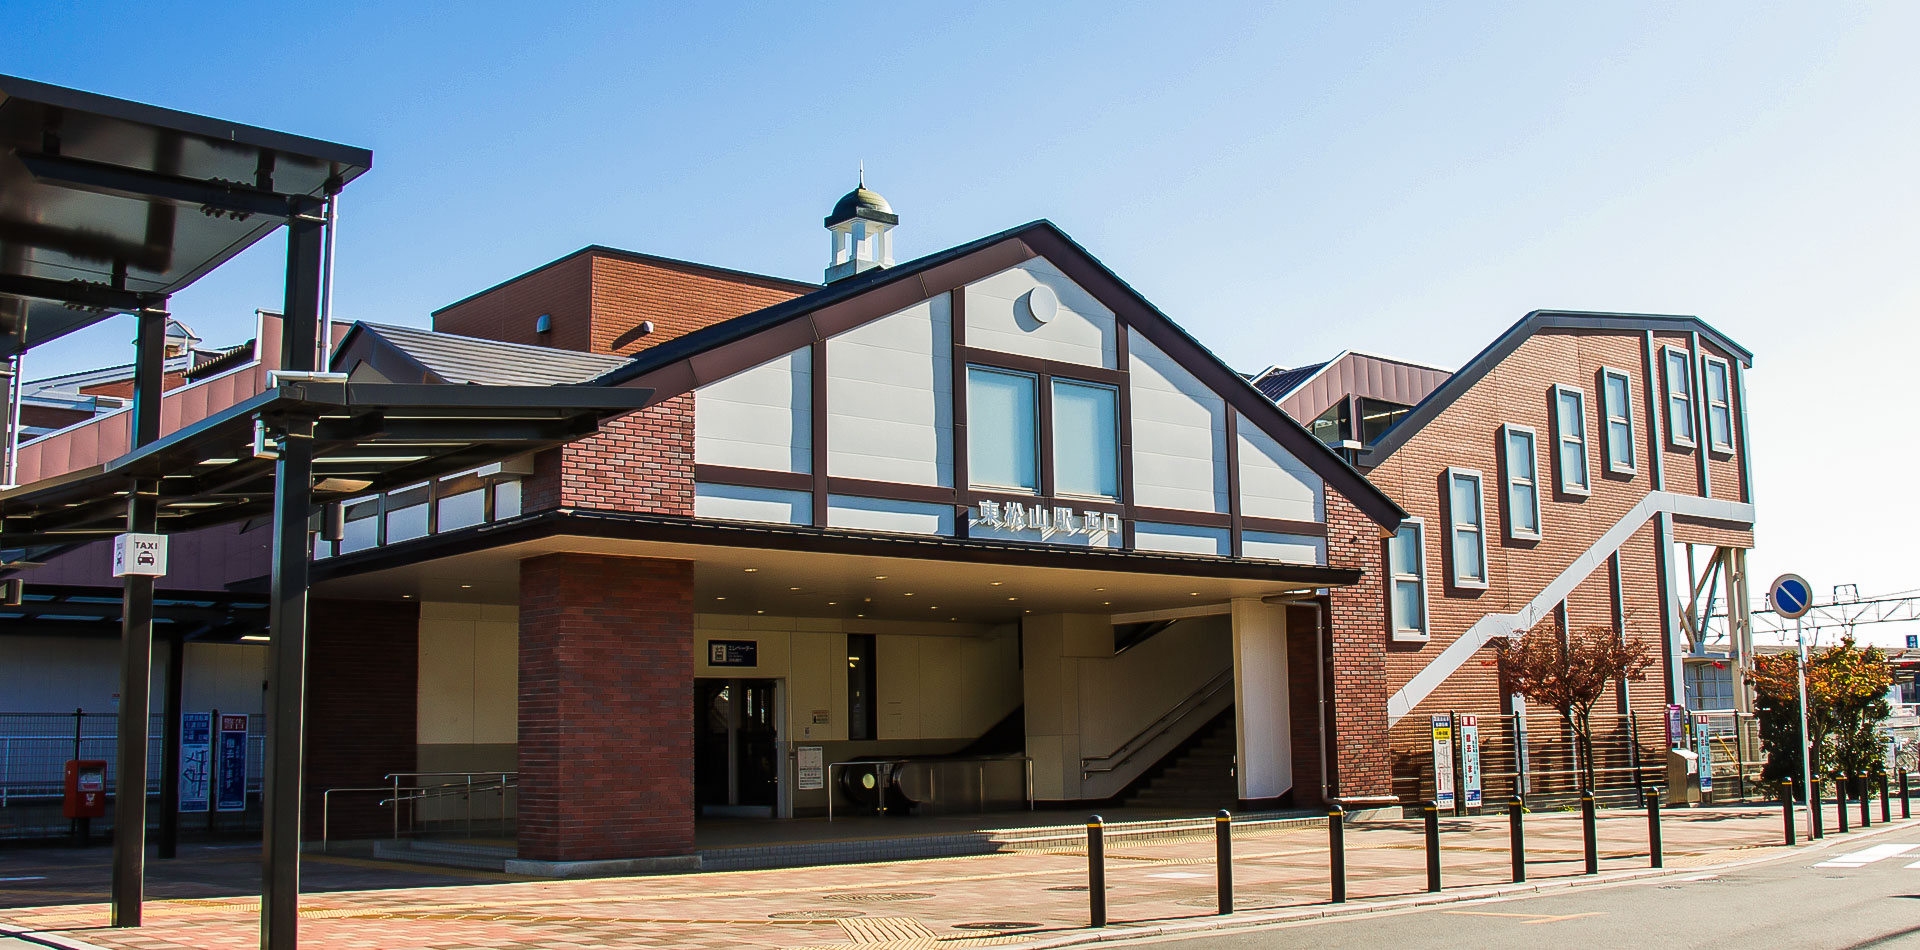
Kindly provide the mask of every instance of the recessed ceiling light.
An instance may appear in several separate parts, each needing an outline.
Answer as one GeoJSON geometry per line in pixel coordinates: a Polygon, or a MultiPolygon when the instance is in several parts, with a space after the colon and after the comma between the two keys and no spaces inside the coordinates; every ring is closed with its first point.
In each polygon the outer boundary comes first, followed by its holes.
{"type": "Polygon", "coordinates": [[[458,586],[462,589],[471,589],[472,585],[470,584],[462,584],[458,586]]]}
{"type": "Polygon", "coordinates": [[[910,597],[916,595],[912,592],[905,592],[902,596],[910,597]]]}
{"type": "Polygon", "coordinates": [[[1103,606],[1110,606],[1112,602],[1104,602],[1103,600],[1103,606]]]}
{"type": "Polygon", "coordinates": [[[1196,597],[1200,595],[1200,592],[1190,592],[1190,596],[1196,596],[1196,597]]]}
{"type": "Polygon", "coordinates": [[[998,581],[990,582],[990,586],[1002,586],[1004,582],[998,581]]]}
{"type": "Polygon", "coordinates": [[[888,579],[888,575],[877,575],[873,577],[876,580],[884,580],[888,579]]]}
{"type": "Polygon", "coordinates": [[[409,594],[402,594],[402,599],[412,599],[413,595],[409,594]]]}
{"type": "Polygon", "coordinates": [[[1019,599],[1016,597],[1009,597],[1006,599],[1010,602],[1016,601],[1019,599]]]}
{"type": "Polygon", "coordinates": [[[857,616],[859,618],[864,618],[866,614],[862,613],[858,613],[857,616]]]}
{"type": "Polygon", "coordinates": [[[763,610],[756,610],[756,614],[763,614],[766,612],[763,610]]]}
{"type": "Polygon", "coordinates": [[[727,597],[723,596],[717,596],[715,599],[718,601],[723,601],[727,600],[727,597]]]}
{"type": "Polygon", "coordinates": [[[957,617],[950,617],[949,620],[952,621],[957,621],[957,617]]]}
{"type": "Polygon", "coordinates": [[[802,588],[795,586],[793,587],[789,587],[789,591],[800,591],[802,588]]]}
{"type": "Polygon", "coordinates": [[[830,601],[829,600],[828,605],[837,605],[837,601],[830,601]]]}
{"type": "Polygon", "coordinates": [[[758,572],[758,568],[749,567],[742,570],[747,573],[753,573],[758,572]]]}
{"type": "Polygon", "coordinates": [[[1097,587],[1093,589],[1096,592],[1103,592],[1107,589],[1103,587],[1097,587]]]}
{"type": "Polygon", "coordinates": [[[254,642],[267,642],[271,640],[270,636],[264,635],[244,635],[239,638],[241,641],[254,642]]]}
{"type": "Polygon", "coordinates": [[[1032,612],[1031,609],[1028,609],[1023,611],[1023,613],[1029,614],[1032,612]]]}

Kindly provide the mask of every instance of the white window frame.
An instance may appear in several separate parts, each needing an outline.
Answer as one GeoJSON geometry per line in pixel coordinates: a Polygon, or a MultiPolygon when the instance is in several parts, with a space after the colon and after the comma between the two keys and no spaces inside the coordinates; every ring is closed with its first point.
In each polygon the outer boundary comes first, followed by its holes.
{"type": "Polygon", "coordinates": [[[1505,492],[1502,500],[1507,509],[1506,534],[1509,539],[1516,540],[1537,541],[1543,538],[1543,524],[1541,520],[1540,487],[1538,475],[1538,458],[1539,444],[1536,431],[1531,427],[1508,424],[1500,427],[1502,462],[1505,492]],[[1518,527],[1512,511],[1513,489],[1517,481],[1523,481],[1533,490],[1532,519],[1534,530],[1525,530],[1518,527]],[[1530,442],[1531,469],[1520,478],[1521,473],[1516,472],[1511,448],[1512,436],[1523,433],[1530,442]]]}
{"type": "Polygon", "coordinates": [[[1551,387],[1552,417],[1555,440],[1553,462],[1560,492],[1568,495],[1589,496],[1592,490],[1591,439],[1585,411],[1586,401],[1584,390],[1577,387],[1556,384],[1551,387]],[[1569,395],[1577,402],[1578,434],[1568,433],[1561,423],[1560,406],[1562,398],[1569,395]],[[1562,449],[1569,444],[1578,445],[1581,462],[1577,483],[1570,476],[1575,475],[1566,466],[1562,449]]]}
{"type": "Polygon", "coordinates": [[[1701,354],[1700,393],[1704,408],[1705,441],[1710,451],[1730,455],[1734,450],[1734,421],[1731,409],[1733,394],[1733,381],[1729,362],[1707,354],[1701,354]],[[1727,395],[1725,400],[1716,402],[1713,397],[1710,381],[1710,370],[1717,367],[1723,376],[1727,395]],[[1725,413],[1726,423],[1726,441],[1716,440],[1714,435],[1713,416],[1716,409],[1725,413]]]}
{"type": "Polygon", "coordinates": [[[1490,570],[1487,556],[1484,478],[1479,470],[1450,467],[1445,470],[1445,502],[1447,509],[1448,525],[1446,557],[1453,586],[1465,589],[1488,589],[1490,570]],[[1454,555],[1457,535],[1465,531],[1476,533],[1480,555],[1481,577],[1462,577],[1458,560],[1454,555]],[[1475,521],[1470,525],[1463,524],[1457,512],[1453,510],[1453,488],[1456,479],[1471,479],[1476,485],[1477,509],[1474,513],[1475,521]]]}
{"type": "Polygon", "coordinates": [[[1692,359],[1687,350],[1672,346],[1661,346],[1661,370],[1663,401],[1668,442],[1674,448],[1696,448],[1698,421],[1695,417],[1692,359]],[[1677,389],[1671,374],[1677,362],[1678,366],[1688,375],[1677,389]],[[1675,418],[1685,418],[1688,435],[1682,437],[1674,423],[1675,418]],[[1673,408],[1676,401],[1684,402],[1685,413],[1676,413],[1673,408]]]}
{"type": "Polygon", "coordinates": [[[1388,617],[1391,639],[1400,642],[1425,642],[1431,639],[1427,576],[1426,535],[1424,519],[1409,516],[1400,527],[1413,529],[1418,558],[1418,574],[1408,575],[1395,573],[1392,546],[1398,535],[1387,538],[1387,562],[1386,569],[1389,603],[1388,617]],[[1418,601],[1420,615],[1418,625],[1406,625],[1399,613],[1399,600],[1396,589],[1401,583],[1417,583],[1419,590],[1418,601]]]}
{"type": "Polygon", "coordinates": [[[1637,474],[1637,427],[1634,420],[1632,401],[1633,390],[1632,377],[1624,371],[1603,366],[1600,372],[1601,417],[1606,469],[1609,473],[1630,475],[1637,474]],[[1613,426],[1614,422],[1624,422],[1627,432],[1625,443],[1626,464],[1622,465],[1613,462],[1613,426]],[[1616,415],[1608,397],[1607,381],[1611,379],[1621,380],[1625,404],[1619,407],[1620,414],[1616,415]]]}

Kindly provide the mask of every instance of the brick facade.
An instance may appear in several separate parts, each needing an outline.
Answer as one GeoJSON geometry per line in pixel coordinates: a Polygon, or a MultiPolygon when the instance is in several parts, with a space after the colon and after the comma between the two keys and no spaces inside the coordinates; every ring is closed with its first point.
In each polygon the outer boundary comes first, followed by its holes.
{"type": "Polygon", "coordinates": [[[685,393],[643,410],[603,422],[597,434],[536,456],[534,472],[525,485],[524,509],[529,512],[555,508],[576,508],[633,513],[692,515],[694,496],[694,393],[685,393]]]}
{"type": "Polygon", "coordinates": [[[1342,798],[1367,798],[1391,795],[1386,712],[1388,689],[1382,674],[1386,650],[1382,617],[1385,599],[1380,528],[1337,492],[1325,492],[1328,565],[1362,570],[1361,580],[1353,586],[1331,589],[1328,599],[1332,726],[1329,742],[1333,773],[1329,783],[1330,794],[1342,798]]]}
{"type": "Polygon", "coordinates": [[[693,780],[693,566],[690,562],[556,553],[521,561],[519,620],[519,856],[528,860],[571,861],[691,854],[695,811],[693,780]]]}
{"type": "MultiPolygon", "coordinates": [[[[419,605],[410,602],[314,600],[309,607],[304,838],[318,841],[322,832],[322,794],[327,788],[380,786],[386,774],[416,770],[419,605]]],[[[333,840],[384,836],[392,832],[392,811],[378,805],[379,795],[347,794],[333,796],[327,830],[333,840]]]]}
{"type": "MultiPolygon", "coordinates": [[[[1293,787],[1291,806],[1296,807],[1318,806],[1323,803],[1321,792],[1321,762],[1324,737],[1322,695],[1332,698],[1330,691],[1324,691],[1325,680],[1318,643],[1324,634],[1316,622],[1316,611],[1302,607],[1292,607],[1287,610],[1288,645],[1288,678],[1293,787]]],[[[1332,749],[1329,745],[1325,750],[1330,757],[1332,749]]]]}

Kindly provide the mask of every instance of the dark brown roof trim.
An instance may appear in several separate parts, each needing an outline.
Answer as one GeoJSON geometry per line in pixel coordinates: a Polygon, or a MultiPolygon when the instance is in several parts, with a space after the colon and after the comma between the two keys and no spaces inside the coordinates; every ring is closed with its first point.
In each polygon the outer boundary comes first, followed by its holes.
{"type": "Polygon", "coordinates": [[[584,255],[612,257],[671,268],[763,282],[804,293],[821,289],[819,284],[656,255],[595,244],[586,246],[431,311],[429,316],[435,316],[460,305],[584,255]]]}
{"type": "Polygon", "coordinates": [[[647,386],[661,399],[682,393],[1039,256],[1045,256],[1118,316],[1121,326],[1132,326],[1295,455],[1375,522],[1391,530],[1407,515],[1398,505],[1100,262],[1049,221],[1039,220],[895,267],[869,271],[798,298],[713,325],[640,352],[628,365],[599,378],[602,384],[647,386]]]}
{"type": "Polygon", "coordinates": [[[1114,571],[1176,576],[1248,580],[1321,587],[1348,586],[1359,582],[1360,570],[1238,559],[999,541],[907,536],[799,526],[765,525],[692,519],[687,517],[557,509],[317,561],[314,565],[314,582],[364,574],[420,562],[555,537],[577,537],[771,549],[862,556],[908,558],[1027,567],[1114,571]]]}
{"type": "Polygon", "coordinates": [[[1532,311],[1504,332],[1404,417],[1379,442],[1359,456],[1360,466],[1370,469],[1378,466],[1482,379],[1531,336],[1546,330],[1591,330],[1696,332],[1748,368],[1752,365],[1752,353],[1695,316],[1546,310],[1532,311]]]}

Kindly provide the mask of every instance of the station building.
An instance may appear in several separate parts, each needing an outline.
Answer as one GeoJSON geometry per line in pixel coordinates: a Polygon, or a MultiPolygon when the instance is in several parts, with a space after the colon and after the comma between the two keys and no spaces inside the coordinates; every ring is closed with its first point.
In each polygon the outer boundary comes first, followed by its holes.
{"type": "MultiPolygon", "coordinates": [[[[377,784],[385,773],[511,771],[522,867],[689,854],[696,815],[807,815],[859,804],[871,776],[916,811],[1118,799],[1180,808],[1386,801],[1377,554],[1404,512],[1053,224],[1038,221],[903,264],[891,261],[892,209],[864,186],[847,195],[825,222],[834,243],[824,285],[812,285],[590,246],[436,312],[433,330],[356,323],[334,349],[333,368],[355,381],[647,387],[654,403],[567,447],[383,495],[339,498],[320,519],[310,633],[309,837],[324,789],[377,784]],[[913,763],[911,782],[841,765],[874,759],[913,763]]],[[[385,831],[385,810],[340,799],[327,817],[334,835],[385,831]]],[[[77,428],[28,444],[39,478],[76,461],[77,428]]],[[[243,540],[205,586],[244,591],[260,571],[243,540]]]]}
{"type": "Polygon", "coordinates": [[[1618,683],[1596,712],[1596,758],[1601,786],[1634,785],[1633,769],[1661,767],[1667,705],[1688,705],[1688,671],[1714,661],[1730,667],[1731,706],[1751,713],[1750,691],[1739,674],[1753,656],[1746,557],[1753,544],[1753,503],[1744,382],[1752,355],[1695,317],[1538,311],[1524,317],[1456,372],[1352,351],[1323,363],[1257,373],[1254,385],[1348,458],[1409,514],[1373,565],[1385,575],[1388,595],[1381,624],[1396,792],[1410,799],[1432,794],[1432,717],[1478,716],[1490,795],[1509,791],[1522,761],[1536,791],[1577,789],[1572,751],[1556,712],[1533,709],[1506,688],[1492,647],[1514,633],[1544,626],[1572,632],[1600,628],[1643,642],[1659,659],[1644,683],[1618,683]]]}

